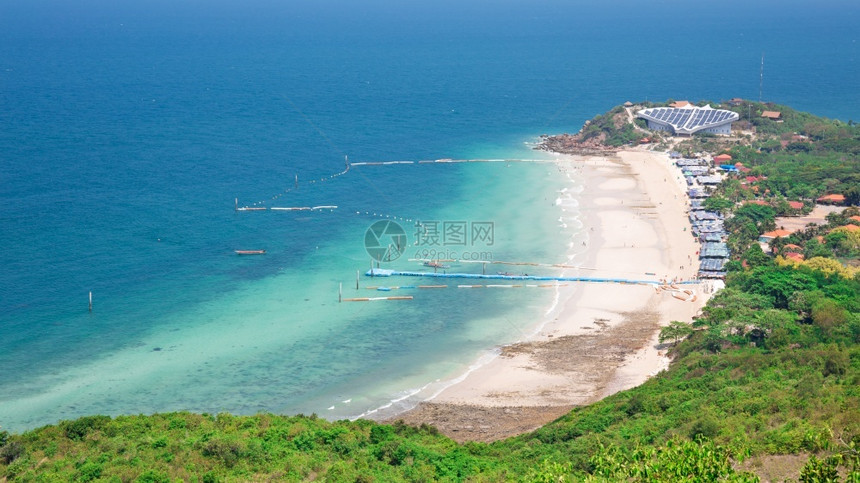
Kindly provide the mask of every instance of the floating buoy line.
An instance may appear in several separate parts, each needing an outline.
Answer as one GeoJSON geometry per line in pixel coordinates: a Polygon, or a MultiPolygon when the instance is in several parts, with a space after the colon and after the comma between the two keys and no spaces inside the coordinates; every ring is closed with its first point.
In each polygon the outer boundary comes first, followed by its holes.
{"type": "MultiPolygon", "coordinates": [[[[313,184],[326,182],[347,174],[351,167],[432,164],[469,163],[554,163],[554,160],[538,159],[457,159],[446,158],[427,160],[372,161],[350,163],[347,156],[345,156],[345,169],[337,173],[317,179],[308,180],[306,184],[313,184]]],[[[268,200],[261,200],[247,205],[239,206],[237,197],[235,201],[235,211],[265,211],[269,210],[280,211],[311,211],[319,209],[336,209],[338,206],[331,205],[315,207],[267,207],[266,204],[299,189],[299,178],[297,173],[294,179],[294,185],[273,196],[268,200]]],[[[371,214],[365,211],[365,215],[408,221],[413,221],[408,218],[385,214],[371,214]]],[[[356,210],[355,214],[362,214],[356,210]]]]}

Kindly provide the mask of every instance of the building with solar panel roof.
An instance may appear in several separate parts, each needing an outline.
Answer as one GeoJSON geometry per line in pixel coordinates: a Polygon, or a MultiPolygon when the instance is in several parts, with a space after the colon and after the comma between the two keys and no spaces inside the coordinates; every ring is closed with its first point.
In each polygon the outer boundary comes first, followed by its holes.
{"type": "Polygon", "coordinates": [[[649,129],[660,131],[668,131],[676,135],[691,135],[698,132],[726,135],[731,134],[731,124],[739,119],[739,115],[731,111],[720,109],[714,109],[709,106],[700,107],[690,105],[683,107],[662,107],[650,108],[638,111],[637,116],[647,121],[649,129]]]}

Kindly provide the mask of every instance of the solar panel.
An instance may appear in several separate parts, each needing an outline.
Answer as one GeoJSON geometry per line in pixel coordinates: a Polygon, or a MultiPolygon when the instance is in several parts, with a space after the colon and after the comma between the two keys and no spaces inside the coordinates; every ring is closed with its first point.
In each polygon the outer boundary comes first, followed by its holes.
{"type": "Polygon", "coordinates": [[[730,111],[722,110],[715,110],[708,108],[681,108],[659,107],[657,108],[650,108],[639,112],[639,117],[643,117],[651,121],[671,126],[676,133],[691,134],[700,130],[715,127],[728,121],[738,120],[738,115],[730,111]]]}

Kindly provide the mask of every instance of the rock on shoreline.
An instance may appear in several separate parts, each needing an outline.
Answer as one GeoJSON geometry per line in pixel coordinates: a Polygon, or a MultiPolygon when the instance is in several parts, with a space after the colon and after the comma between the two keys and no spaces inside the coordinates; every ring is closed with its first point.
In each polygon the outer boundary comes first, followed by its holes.
{"type": "Polygon", "coordinates": [[[583,141],[581,134],[572,135],[566,133],[552,136],[542,135],[540,141],[535,147],[535,149],[545,151],[563,154],[591,155],[596,154],[615,154],[619,149],[607,146],[602,143],[606,136],[598,136],[583,141]]]}

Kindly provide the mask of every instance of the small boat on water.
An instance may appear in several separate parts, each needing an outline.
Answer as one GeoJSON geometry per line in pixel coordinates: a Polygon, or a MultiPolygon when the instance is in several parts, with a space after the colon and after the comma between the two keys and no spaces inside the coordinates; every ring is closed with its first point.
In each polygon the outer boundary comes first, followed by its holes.
{"type": "Polygon", "coordinates": [[[259,255],[264,254],[267,252],[264,250],[235,250],[235,253],[239,255],[259,255]]]}
{"type": "Polygon", "coordinates": [[[439,261],[435,260],[436,261],[430,261],[424,262],[424,266],[430,267],[436,269],[446,269],[450,267],[448,266],[443,264],[439,261]]]}

